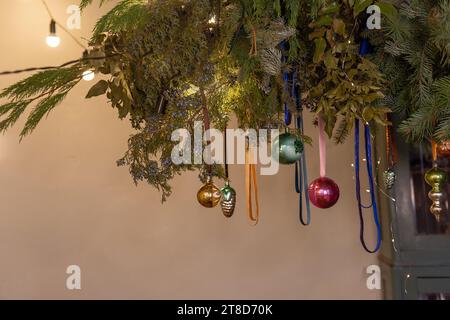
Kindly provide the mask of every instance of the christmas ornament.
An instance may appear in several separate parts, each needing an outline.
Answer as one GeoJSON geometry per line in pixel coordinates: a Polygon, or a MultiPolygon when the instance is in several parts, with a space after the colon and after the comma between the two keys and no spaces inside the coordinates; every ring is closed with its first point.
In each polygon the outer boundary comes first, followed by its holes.
{"type": "MultiPolygon", "coordinates": [[[[286,131],[286,132],[276,137],[272,145],[272,153],[278,161],[282,164],[292,164],[300,160],[304,147],[302,141],[295,136],[291,134],[286,131]]],[[[292,119],[292,115],[288,108],[287,102],[284,102],[284,123],[287,128],[291,123],[292,119]]],[[[289,88],[289,74],[286,70],[284,73],[283,71],[284,89],[286,95],[290,95],[289,88]]],[[[284,40],[281,44],[281,47],[285,52],[286,48],[286,43],[284,40]]],[[[287,62],[287,58],[284,54],[282,57],[282,62],[285,63],[287,62]]]]}
{"type": "Polygon", "coordinates": [[[276,157],[278,154],[278,161],[282,164],[292,164],[301,159],[302,154],[304,147],[303,142],[294,135],[286,132],[278,136],[274,141],[272,147],[272,154],[276,157]]]}
{"type": "Polygon", "coordinates": [[[233,215],[236,203],[236,193],[234,189],[229,185],[229,181],[227,181],[224,187],[221,189],[222,197],[220,202],[222,211],[225,217],[229,218],[233,215]]]}
{"type": "Polygon", "coordinates": [[[333,206],[338,200],[340,195],[339,188],[335,182],[331,179],[326,177],[320,177],[311,183],[308,188],[308,194],[311,202],[317,207],[323,209],[329,208],[333,206]]]}
{"type": "Polygon", "coordinates": [[[308,193],[310,200],[316,207],[324,209],[332,207],[339,199],[339,189],[336,183],[331,179],[326,177],[326,153],[325,138],[324,121],[320,116],[318,120],[319,128],[319,147],[320,169],[320,177],[311,183],[308,188],[308,193]]]}
{"type": "Polygon", "coordinates": [[[221,204],[221,208],[223,213],[225,217],[229,218],[233,215],[236,203],[236,191],[230,186],[229,179],[228,161],[227,144],[227,131],[225,128],[224,141],[224,153],[225,165],[224,163],[226,181],[225,186],[221,190],[222,195],[221,204]]]}
{"type": "Polygon", "coordinates": [[[197,194],[197,198],[199,203],[203,206],[207,208],[211,208],[216,206],[219,202],[221,198],[221,193],[218,187],[215,186],[212,181],[212,178],[209,176],[206,183],[201,187],[197,194]]]}
{"type": "Polygon", "coordinates": [[[396,175],[393,169],[389,168],[383,172],[383,183],[386,189],[392,189],[395,183],[396,179],[396,175]]]}
{"type": "Polygon", "coordinates": [[[447,172],[437,167],[437,163],[434,163],[433,167],[425,173],[425,181],[433,188],[429,191],[428,196],[432,202],[430,209],[430,211],[435,217],[438,222],[442,219],[446,211],[445,208],[445,201],[446,195],[444,191],[445,186],[447,181],[447,172]]]}
{"type": "Polygon", "coordinates": [[[450,157],[450,140],[447,140],[442,142],[437,145],[437,152],[439,156],[446,157],[450,157]]]}

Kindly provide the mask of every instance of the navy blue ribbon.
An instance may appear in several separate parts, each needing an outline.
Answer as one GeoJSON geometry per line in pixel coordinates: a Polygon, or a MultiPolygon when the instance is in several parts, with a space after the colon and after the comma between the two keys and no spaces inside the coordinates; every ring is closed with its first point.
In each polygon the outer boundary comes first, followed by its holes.
{"type": "Polygon", "coordinates": [[[376,253],[381,247],[382,236],[377,207],[373,177],[372,151],[370,131],[369,123],[364,125],[365,137],[365,146],[366,162],[369,184],[371,200],[371,204],[368,206],[363,206],[361,199],[359,165],[360,167],[359,156],[360,151],[359,144],[359,120],[355,119],[355,144],[354,148],[355,152],[355,168],[356,190],[356,196],[358,204],[358,208],[360,221],[360,240],[364,250],[370,253],[376,253]],[[364,223],[363,208],[369,208],[372,207],[374,220],[377,230],[377,240],[375,248],[371,251],[367,246],[364,237],[364,223]]]}
{"type": "MultiPolygon", "coordinates": [[[[284,105],[284,122],[287,127],[291,124],[292,118],[291,112],[289,110],[287,102],[285,102],[284,105]]],[[[284,87],[285,92],[289,94],[289,73],[284,71],[283,75],[284,87]]],[[[281,46],[282,50],[286,50],[286,43],[284,40],[281,44],[281,46]]],[[[283,54],[282,57],[282,62],[285,63],[287,62],[287,56],[283,54]]]]}
{"type": "MultiPolygon", "coordinates": [[[[306,152],[304,148],[301,157],[301,159],[295,163],[295,187],[296,191],[299,195],[299,218],[302,225],[307,226],[311,223],[311,212],[309,195],[306,187],[308,184],[308,180],[306,160],[306,152]],[[306,221],[304,220],[303,213],[303,185],[304,187],[305,200],[306,212],[306,221]]],[[[303,136],[304,130],[302,110],[301,99],[299,88],[296,84],[297,75],[297,71],[295,70],[292,75],[292,81],[291,96],[294,97],[295,102],[297,111],[296,126],[299,131],[303,136]]]]}

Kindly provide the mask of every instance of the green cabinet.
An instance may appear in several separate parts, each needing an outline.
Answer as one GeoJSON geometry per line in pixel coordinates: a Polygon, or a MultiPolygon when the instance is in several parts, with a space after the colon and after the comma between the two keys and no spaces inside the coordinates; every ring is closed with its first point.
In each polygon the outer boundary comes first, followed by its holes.
{"type": "MultiPolygon", "coordinates": [[[[450,225],[448,220],[449,194],[449,184],[447,184],[447,200],[445,204],[447,212],[445,218],[439,224],[429,211],[430,201],[427,194],[430,188],[425,182],[423,177],[425,172],[432,166],[431,145],[409,145],[397,135],[398,162],[395,166],[396,182],[392,190],[386,190],[383,185],[383,166],[386,162],[385,155],[385,137],[383,131],[378,130],[376,134],[376,148],[375,153],[380,162],[380,168],[377,173],[378,185],[381,190],[378,194],[378,198],[383,234],[383,243],[379,256],[381,266],[384,292],[386,299],[450,299],[450,225]]],[[[439,159],[439,167],[449,171],[450,159],[439,159]]]]}

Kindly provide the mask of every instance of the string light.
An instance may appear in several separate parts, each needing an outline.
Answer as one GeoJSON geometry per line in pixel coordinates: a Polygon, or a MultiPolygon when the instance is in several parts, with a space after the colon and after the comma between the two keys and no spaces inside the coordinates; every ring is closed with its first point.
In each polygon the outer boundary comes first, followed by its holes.
{"type": "Polygon", "coordinates": [[[215,24],[216,22],[216,16],[215,15],[211,17],[208,22],[210,24],[215,24]]]}
{"type": "Polygon", "coordinates": [[[94,70],[87,70],[83,72],[82,76],[83,80],[87,81],[91,81],[95,78],[95,74],[94,70]]]}
{"type": "Polygon", "coordinates": [[[48,5],[45,0],[41,0],[41,1],[45,8],[51,20],[50,27],[50,35],[46,38],[47,45],[53,48],[58,47],[61,41],[59,37],[56,33],[56,25],[72,38],[77,44],[85,50],[87,50],[86,46],[82,43],[67,29],[61,24],[56,21],[48,5]]]}
{"type": "MultiPolygon", "coordinates": [[[[216,16],[214,15],[209,19],[208,24],[211,25],[211,26],[216,24],[217,20],[216,21],[216,16]]],[[[211,31],[214,29],[211,27],[208,29],[211,31]]]]}
{"type": "Polygon", "coordinates": [[[49,47],[55,48],[59,46],[60,44],[60,39],[56,32],[56,24],[55,20],[52,19],[50,23],[50,30],[49,34],[46,39],[46,42],[49,47]]]}

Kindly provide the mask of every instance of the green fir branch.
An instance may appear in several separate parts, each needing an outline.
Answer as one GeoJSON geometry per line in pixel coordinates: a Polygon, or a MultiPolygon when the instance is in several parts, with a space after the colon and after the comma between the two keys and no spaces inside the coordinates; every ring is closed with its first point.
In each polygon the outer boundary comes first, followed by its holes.
{"type": "MultiPolygon", "coordinates": [[[[79,6],[81,10],[84,10],[87,6],[91,5],[94,0],[81,0],[80,4],[79,6]]],[[[100,6],[101,6],[105,3],[111,0],[100,0],[100,6]]]]}
{"type": "Polygon", "coordinates": [[[67,94],[81,79],[82,70],[78,64],[72,67],[43,71],[31,76],[3,90],[0,96],[8,99],[8,102],[0,106],[0,131],[3,132],[13,126],[25,111],[29,105],[36,101],[38,102],[35,107],[28,117],[24,127],[20,135],[22,138],[34,130],[44,115],[48,114],[51,110],[63,101],[67,94]]]}
{"type": "Polygon", "coordinates": [[[99,35],[105,32],[113,33],[124,32],[137,29],[143,26],[149,16],[149,11],[147,6],[148,2],[147,0],[123,0],[116,6],[106,14],[99,19],[96,24],[93,31],[93,39],[99,35]]]}

